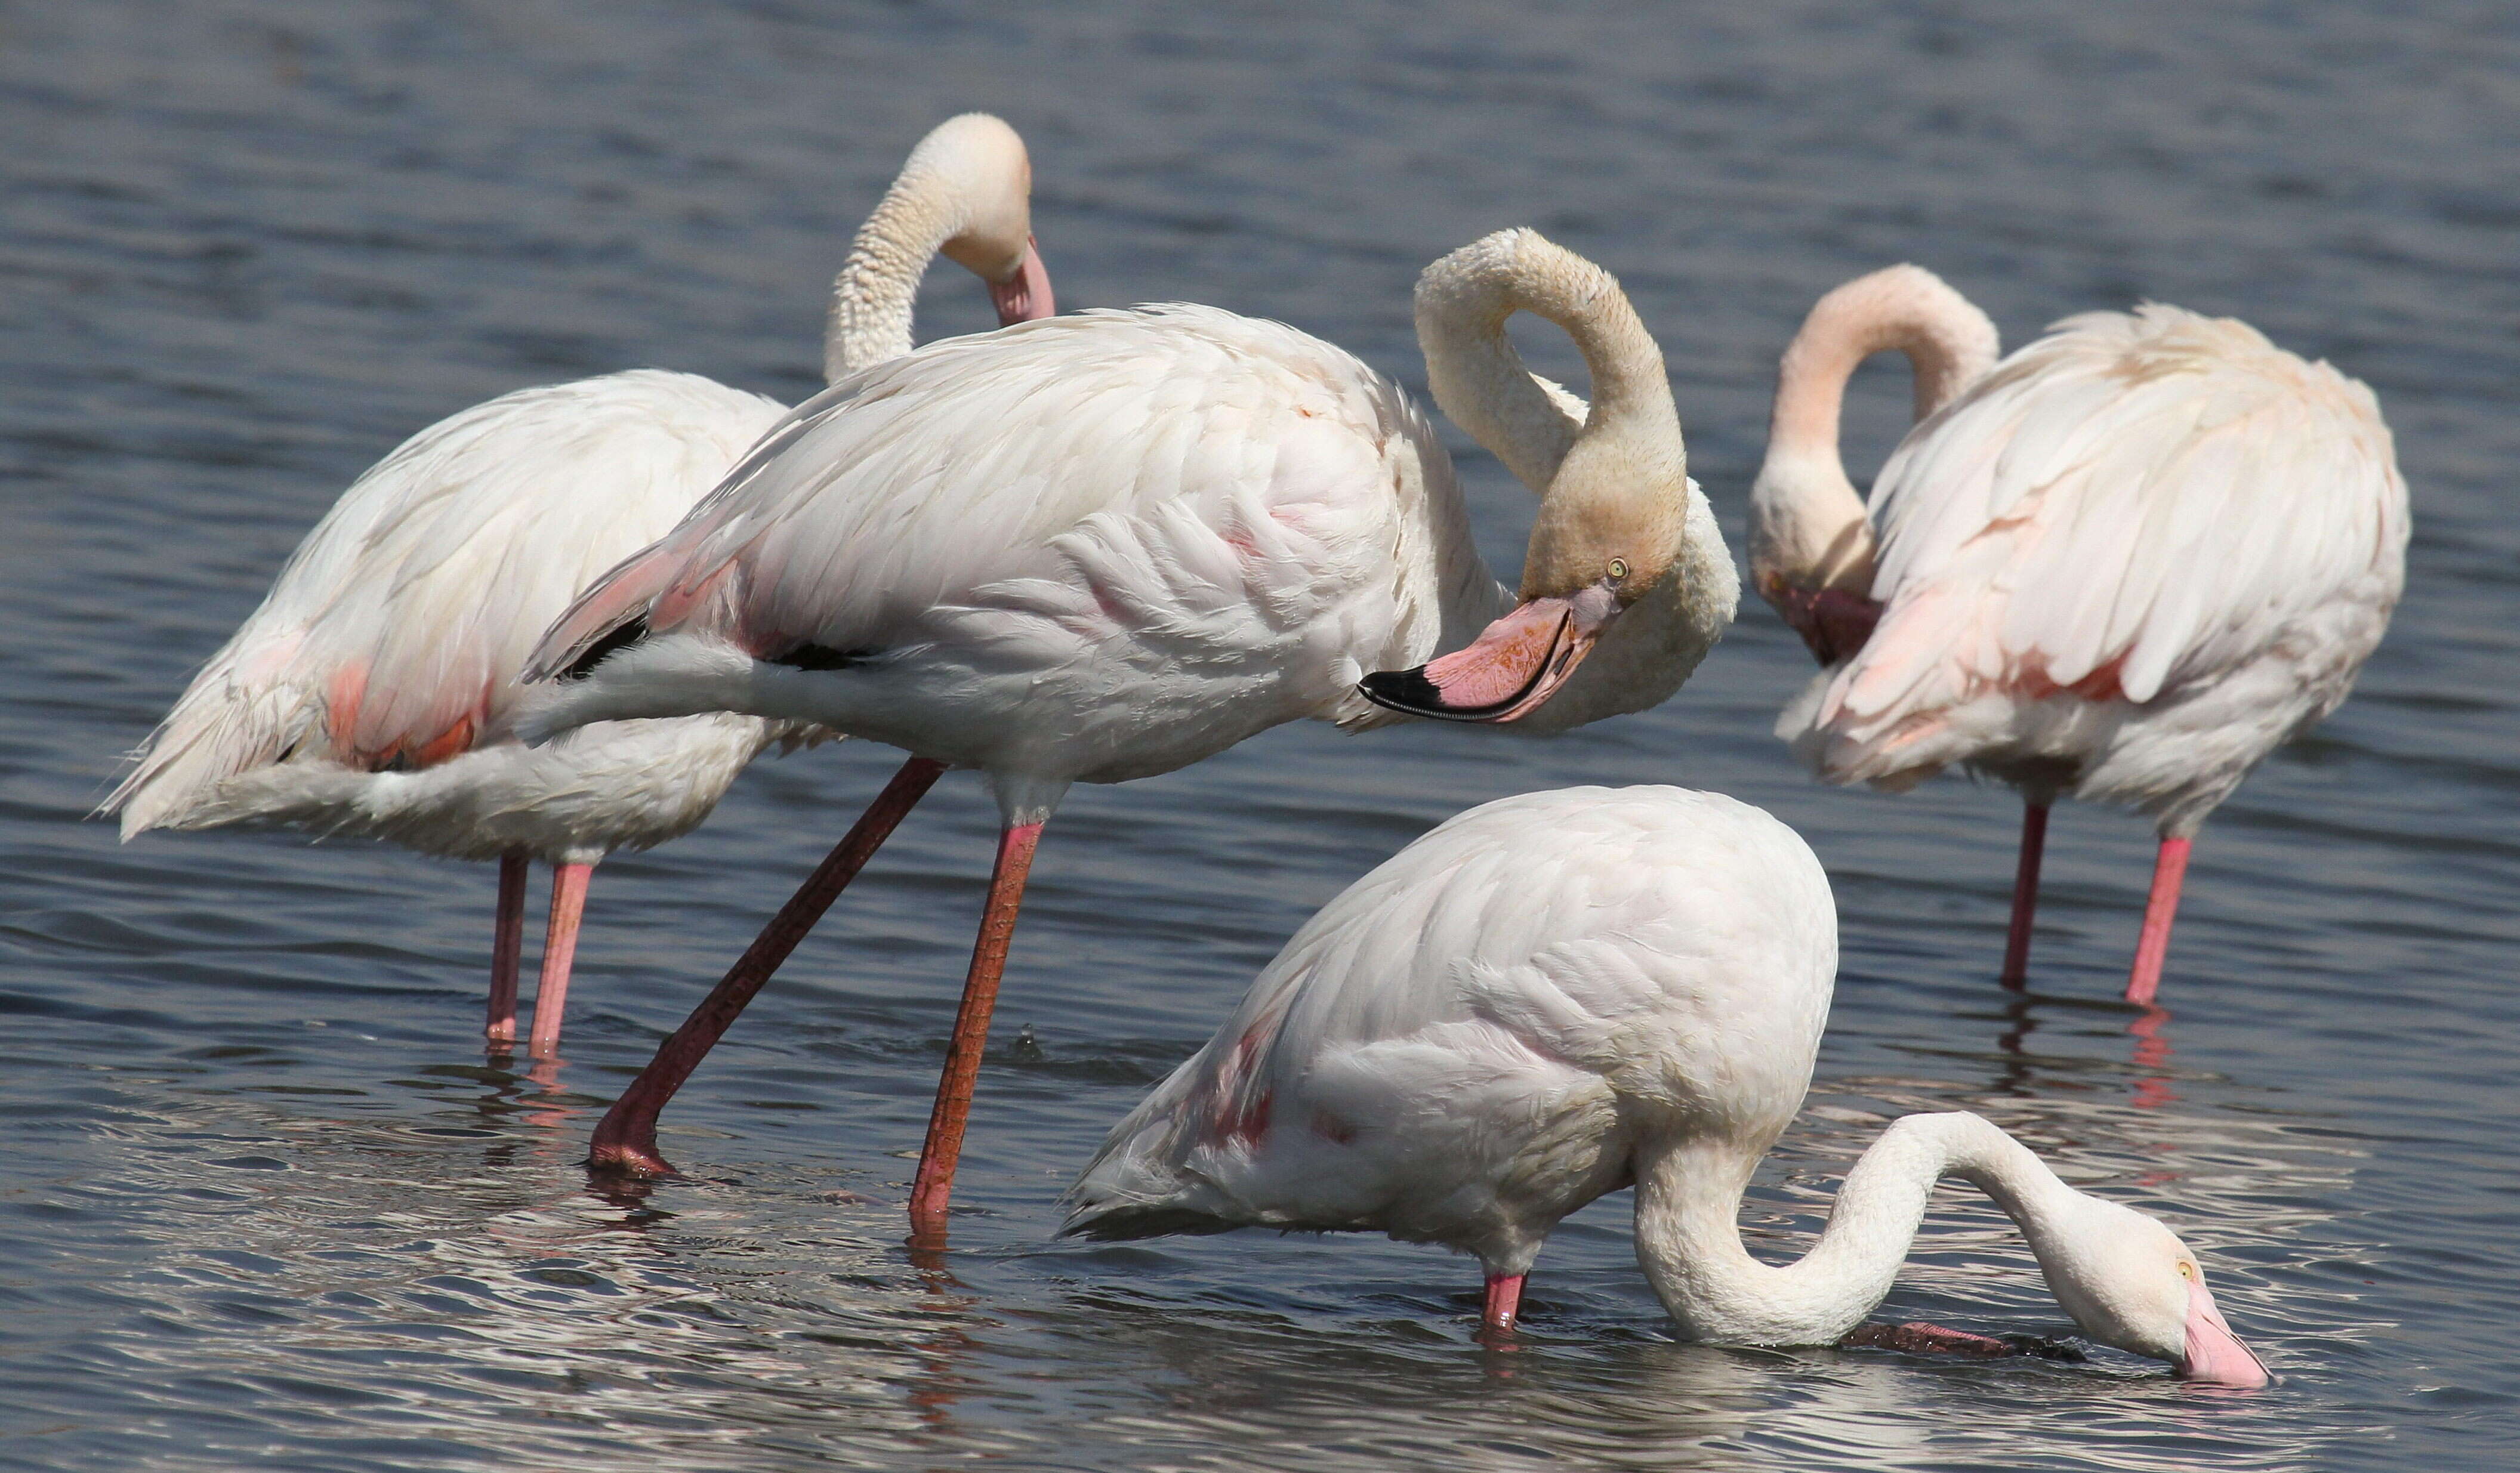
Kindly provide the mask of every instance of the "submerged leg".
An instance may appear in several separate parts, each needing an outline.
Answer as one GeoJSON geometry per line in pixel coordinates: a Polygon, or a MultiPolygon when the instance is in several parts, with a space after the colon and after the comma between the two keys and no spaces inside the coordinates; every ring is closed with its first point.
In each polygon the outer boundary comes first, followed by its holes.
{"type": "Polygon", "coordinates": [[[2000,982],[2005,987],[2019,989],[2025,985],[2027,960],[2030,949],[2049,807],[2047,803],[2026,800],[2007,943],[2000,982]]]}
{"type": "Polygon", "coordinates": [[[566,863],[554,866],[551,908],[534,1006],[528,1054],[539,1057],[555,1053],[564,1015],[565,1001],[592,866],[587,863],[566,863]]]}
{"type": "Polygon", "coordinates": [[[2159,984],[2192,841],[2182,837],[2161,838],[2153,877],[2125,1000],[2142,1005],[2151,1005],[2159,984]]]}
{"type": "Polygon", "coordinates": [[[1509,1275],[1491,1274],[1485,1280],[1485,1300],[1482,1318],[1483,1328],[1490,1331],[1508,1331],[1514,1328],[1526,1275],[1517,1273],[1509,1275]]]}
{"type": "Polygon", "coordinates": [[[661,1176],[672,1171],[657,1152],[654,1134],[657,1115],[712,1046],[906,815],[942,775],[944,764],[915,757],[905,762],[876,801],[775,916],[708,997],[703,1000],[601,1121],[594,1135],[588,1164],[592,1168],[637,1176],[661,1176]]]}
{"type": "Polygon", "coordinates": [[[1002,835],[984,912],[913,1189],[910,1211],[915,1235],[941,1242],[956,1170],[988,1029],[1028,872],[1043,823],[1007,826],[1002,835]]]}
{"type": "Polygon", "coordinates": [[[2016,1338],[1998,1338],[1955,1330],[1921,1321],[1893,1324],[1874,1322],[1861,1325],[1837,1343],[1842,1347],[1863,1347],[1890,1349],[1912,1354],[1954,1354],[1985,1358],[2049,1354],[2045,1342],[2016,1338]]]}
{"type": "Polygon", "coordinates": [[[516,1039],[516,1010],[525,893],[530,860],[522,850],[512,850],[501,856],[498,906],[495,924],[493,965],[484,1037],[493,1045],[511,1045],[516,1039]]]}

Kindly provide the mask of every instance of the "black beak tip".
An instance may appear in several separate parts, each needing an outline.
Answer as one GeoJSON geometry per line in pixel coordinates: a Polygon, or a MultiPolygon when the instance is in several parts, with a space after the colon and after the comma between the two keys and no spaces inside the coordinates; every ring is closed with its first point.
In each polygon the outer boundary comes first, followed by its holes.
{"type": "Polygon", "coordinates": [[[1425,678],[1423,665],[1403,670],[1374,672],[1364,677],[1359,684],[1360,691],[1374,704],[1407,714],[1443,718],[1455,714],[1445,707],[1442,691],[1425,678]]]}

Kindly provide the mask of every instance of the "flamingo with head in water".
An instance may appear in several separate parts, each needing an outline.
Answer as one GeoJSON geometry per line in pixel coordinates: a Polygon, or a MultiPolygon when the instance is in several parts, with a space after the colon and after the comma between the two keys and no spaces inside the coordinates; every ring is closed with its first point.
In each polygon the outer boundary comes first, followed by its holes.
{"type": "MultiPolygon", "coordinates": [[[[758,718],[725,714],[604,727],[539,750],[515,739],[518,667],[538,634],[602,571],[670,528],[786,411],[775,402],[697,376],[645,370],[507,393],[419,432],[353,484],[293,554],[261,605],[193,681],[109,801],[126,839],[147,830],[261,823],[385,838],[428,853],[501,862],[487,1036],[513,1042],[527,867],[534,858],[553,866],[552,903],[529,1046],[538,1054],[556,1048],[590,870],[608,852],[652,846],[696,827],[779,728],[758,718]]],[[[835,378],[908,351],[914,292],[938,250],[983,277],[1004,322],[1051,312],[1051,289],[1028,234],[1029,160],[1014,130],[993,116],[967,113],[924,137],[858,237],[833,289],[826,365],[835,378]]]]}
{"type": "Polygon", "coordinates": [[[1998,364],[1993,325],[1929,272],[1899,265],[1837,288],[1817,304],[1783,356],[1767,457],[1751,494],[1752,578],[1828,668],[1781,717],[1777,730],[1823,780],[1904,789],[1951,764],[2007,782],[2025,797],[2023,835],[2002,979],[2017,987],[2025,971],[2048,808],[2059,795],[2134,808],[2155,821],[2160,847],[2126,996],[2148,1005],[2157,990],[2192,840],[2208,816],[2273,748],[2333,711],[2381,638],[2403,587],[2408,499],[2377,403],[2363,384],[2276,348],[2248,325],[2158,304],[2073,317],[1998,364]],[[1916,367],[1917,423],[1882,467],[1867,510],[1837,457],[1837,410],[1849,373],[1872,350],[1904,348],[1916,367]]]}
{"type": "Polygon", "coordinates": [[[1288,328],[1196,305],[1095,312],[935,344],[846,381],[801,408],[672,533],[593,587],[548,635],[527,676],[558,682],[529,736],[619,718],[737,712],[880,739],[912,754],[886,791],[616,1104],[595,1134],[594,1162],[640,1175],[667,1171],[653,1138],[657,1111],[827,905],[947,766],[983,772],[1003,813],[998,857],[910,1208],[922,1233],[941,1228],[982,1044],[1039,833],[1071,783],[1150,777],[1207,757],[1276,724],[1309,716],[1359,729],[1397,718],[1376,702],[1550,732],[1656,703],[1675,691],[1732,619],[1737,581],[1707,506],[1686,475],[1684,444],[1659,351],[1609,274],[1527,230],[1490,236],[1434,263],[1417,291],[1419,332],[1439,404],[1542,496],[1519,598],[1500,589],[1475,555],[1454,471],[1427,420],[1397,387],[1345,352],[1288,328]],[[1525,373],[1504,331],[1513,312],[1531,311],[1571,334],[1592,374],[1590,408],[1525,373]]]}
{"type": "MultiPolygon", "coordinates": [[[[1555,1223],[1603,1193],[1634,1184],[1637,1252],[1649,1280],[1688,1339],[1732,1345],[1827,1345],[1847,1337],[1891,1288],[1938,1179],[1955,1175],[1986,1190],[2022,1228],[2053,1293],[2088,1335],[2209,1381],[2261,1386],[2268,1377],[2218,1311],[2194,1255],[2158,1221],[2066,1185],[2020,1142],[1973,1113],[1910,1115],[1892,1124],[1849,1172],[1819,1241],[1797,1263],[1773,1267],[1743,1248],[1736,1222],[1752,1172],[1801,1107],[1828,1009],[1837,955],[1835,911],[1822,868],[1795,832],[1761,811],[1723,796],[1664,787],[1564,789],[1499,800],[1449,820],[1334,898],[1286,944],[1217,1035],[1116,1126],[1071,1190],[1066,1233],[1105,1239],[1259,1226],[1288,1230],[1372,1230],[1449,1246],[1482,1260],[1489,1329],[1512,1327],[1528,1271],[1555,1223]]],[[[1987,1342],[1915,1326],[1909,1339],[1987,1342]]]]}

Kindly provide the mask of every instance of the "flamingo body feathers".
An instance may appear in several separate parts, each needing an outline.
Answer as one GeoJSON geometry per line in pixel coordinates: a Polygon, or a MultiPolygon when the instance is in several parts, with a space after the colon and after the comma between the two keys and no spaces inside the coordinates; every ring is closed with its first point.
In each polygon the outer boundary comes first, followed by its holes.
{"type": "Polygon", "coordinates": [[[1286,327],[1194,305],[1086,313],[941,343],[854,377],[802,407],[670,536],[586,595],[543,643],[530,675],[558,674],[613,631],[644,620],[651,637],[562,687],[528,726],[539,733],[597,719],[718,707],[809,720],[1048,790],[1171,771],[1285,720],[1314,715],[1360,727],[1392,719],[1353,691],[1367,671],[1413,663],[1476,632],[1505,599],[1475,556],[1453,471],[1424,417],[1398,388],[1345,353],[1286,327]]]}
{"type": "Polygon", "coordinates": [[[1955,761],[2039,788],[2136,807],[2173,831],[2190,832],[2265,753],[2341,703],[2403,590],[2408,504],[2387,428],[2366,386],[2277,349],[2247,325],[2149,303],[2133,313],[2084,313],[2008,358],[1905,438],[1876,481],[1869,514],[1880,539],[1871,596],[1883,608],[1869,640],[1788,709],[1778,729],[1824,778],[1905,786],[1955,761]]]}
{"type": "Polygon", "coordinates": [[[775,402],[691,375],[636,371],[505,394],[423,429],[356,481],[292,555],[263,603],[190,685],[106,807],[121,811],[123,834],[258,821],[386,837],[428,852],[484,859],[518,847],[553,862],[660,842],[694,826],[772,735],[765,723],[739,718],[597,730],[542,753],[514,740],[518,670],[536,633],[603,569],[665,531],[783,411],[775,402]]]}
{"type": "Polygon", "coordinates": [[[1212,1041],[1117,1125],[1072,1189],[1066,1232],[1105,1238],[1240,1227],[1378,1230],[1477,1255],[1494,1274],[1523,1273],[1557,1220],[1631,1180],[1631,1148],[1641,1129],[1675,1128],[1734,1143],[1755,1160],[1792,1119],[1804,1094],[1831,994],[1836,955],[1834,913],[1823,871],[1800,837],[1762,811],[1722,796],[1664,787],[1564,789],[1498,800],[1448,821],[1343,892],[1296,933],[1212,1041]]]}

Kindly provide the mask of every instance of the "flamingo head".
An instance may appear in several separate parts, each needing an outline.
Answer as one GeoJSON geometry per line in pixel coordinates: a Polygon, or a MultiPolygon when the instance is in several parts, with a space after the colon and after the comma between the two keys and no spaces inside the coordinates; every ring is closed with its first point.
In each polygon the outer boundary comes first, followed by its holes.
{"type": "Polygon", "coordinates": [[[1003,326],[1048,316],[1056,310],[1050,282],[1032,236],[1029,211],[1031,173],[1027,150],[1015,129],[993,115],[974,112],[951,118],[923,138],[905,170],[926,168],[951,185],[959,228],[938,246],[940,253],[984,280],[1003,326]]]}
{"type": "Polygon", "coordinates": [[[1518,603],[1464,648],[1413,669],[1374,673],[1362,682],[1363,692],[1379,705],[1432,719],[1489,723],[1514,722],[1550,700],[1626,610],[1671,576],[1682,553],[1688,493],[1686,459],[1677,438],[1620,432],[1616,425],[1578,437],[1550,482],[1529,541],[1518,603]]]}
{"type": "Polygon", "coordinates": [[[2240,1342],[2215,1304],[2196,1257],[2170,1228],[2150,1217],[2121,1205],[2077,1193],[2078,1200],[2032,1242],[2049,1287],[2087,1335],[2104,1344],[2174,1364],[2181,1377],[2202,1383],[2246,1388],[2264,1387],[2272,1379],[2261,1361],[2240,1342]]]}

